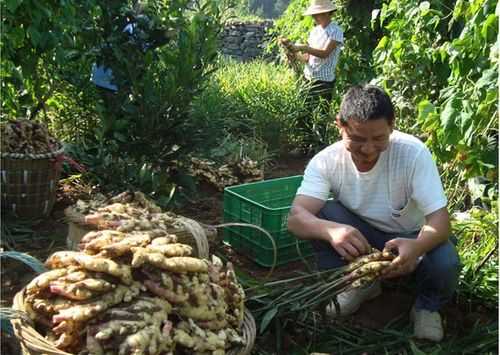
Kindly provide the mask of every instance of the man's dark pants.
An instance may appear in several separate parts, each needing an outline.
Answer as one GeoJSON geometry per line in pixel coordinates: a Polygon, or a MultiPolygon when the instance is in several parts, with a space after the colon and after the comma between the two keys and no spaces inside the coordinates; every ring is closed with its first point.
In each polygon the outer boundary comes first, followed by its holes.
{"type": "MultiPolygon", "coordinates": [[[[460,261],[453,242],[447,241],[425,254],[414,272],[416,277],[417,287],[416,310],[425,309],[431,311],[438,311],[444,303],[450,300],[457,286],[460,269],[460,261]]],[[[380,250],[384,248],[386,242],[397,237],[416,239],[418,232],[402,235],[387,233],[376,229],[344,207],[339,201],[328,201],[318,214],[319,218],[353,226],[361,232],[372,246],[380,250]]],[[[329,243],[322,241],[314,240],[312,242],[319,269],[328,269],[342,266],[347,264],[329,243]]]]}

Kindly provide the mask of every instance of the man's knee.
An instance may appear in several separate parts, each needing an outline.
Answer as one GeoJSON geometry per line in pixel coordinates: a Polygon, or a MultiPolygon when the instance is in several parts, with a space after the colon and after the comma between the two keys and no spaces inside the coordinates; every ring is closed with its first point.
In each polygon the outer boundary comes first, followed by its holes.
{"type": "Polygon", "coordinates": [[[430,273],[432,278],[441,283],[450,284],[448,283],[457,281],[461,266],[458,254],[452,243],[449,241],[439,246],[426,255],[426,270],[430,273]]]}

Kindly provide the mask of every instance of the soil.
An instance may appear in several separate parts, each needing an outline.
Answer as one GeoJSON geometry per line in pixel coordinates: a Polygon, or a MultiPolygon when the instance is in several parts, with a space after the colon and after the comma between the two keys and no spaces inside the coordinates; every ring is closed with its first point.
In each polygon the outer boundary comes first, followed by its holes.
{"type": "MultiPolygon", "coordinates": [[[[58,250],[66,249],[66,238],[68,227],[64,220],[64,209],[75,202],[79,198],[86,198],[97,191],[96,187],[88,186],[77,180],[66,179],[60,186],[57,201],[52,213],[49,217],[31,226],[35,232],[31,237],[24,241],[16,241],[8,245],[2,239],[4,248],[30,254],[40,260],[45,260],[47,256],[58,250]]],[[[369,328],[380,329],[395,319],[406,316],[414,301],[411,295],[395,283],[383,283],[384,294],[365,303],[347,322],[369,328]]],[[[188,202],[173,212],[209,225],[222,224],[223,206],[223,194],[210,186],[201,185],[199,197],[194,201],[188,202]]],[[[36,275],[29,267],[13,259],[1,258],[1,307],[10,307],[15,294],[36,275]]],[[[448,333],[462,334],[472,327],[475,322],[487,322],[492,319],[491,310],[479,307],[464,307],[453,303],[444,309],[448,333]]],[[[256,265],[252,260],[241,254],[237,253],[222,243],[220,230],[219,236],[210,242],[210,251],[233,263],[237,269],[254,278],[262,279],[268,274],[269,269],[256,265]]],[[[266,179],[298,175],[302,174],[309,157],[285,157],[268,168],[264,175],[266,179]]],[[[297,271],[307,271],[304,263],[299,261],[275,269],[271,278],[278,279],[286,277],[297,271]]],[[[2,349],[7,354],[20,354],[18,344],[12,336],[2,331],[2,349]]]]}

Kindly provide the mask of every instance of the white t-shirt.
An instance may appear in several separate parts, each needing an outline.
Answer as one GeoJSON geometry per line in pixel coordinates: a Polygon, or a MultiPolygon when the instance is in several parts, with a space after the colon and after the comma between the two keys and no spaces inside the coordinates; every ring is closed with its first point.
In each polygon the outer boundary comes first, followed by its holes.
{"type": "Polygon", "coordinates": [[[315,26],[311,32],[308,39],[308,45],[313,48],[320,49],[324,49],[329,41],[335,41],[339,43],[337,47],[333,50],[327,58],[320,58],[309,54],[309,59],[304,68],[304,74],[307,79],[312,80],[326,81],[330,82],[335,79],[335,70],[344,40],[342,29],[338,25],[331,21],[326,28],[319,26],[315,26]]]}
{"type": "Polygon", "coordinates": [[[379,230],[392,233],[408,233],[418,231],[424,223],[424,216],[446,206],[447,202],[437,168],[427,147],[415,137],[398,131],[392,131],[388,148],[381,153],[375,166],[369,172],[359,172],[352,160],[350,152],[345,148],[343,141],[336,142],[315,155],[307,166],[302,183],[296,194],[310,196],[323,200],[327,200],[330,194],[348,209],[379,230]]]}

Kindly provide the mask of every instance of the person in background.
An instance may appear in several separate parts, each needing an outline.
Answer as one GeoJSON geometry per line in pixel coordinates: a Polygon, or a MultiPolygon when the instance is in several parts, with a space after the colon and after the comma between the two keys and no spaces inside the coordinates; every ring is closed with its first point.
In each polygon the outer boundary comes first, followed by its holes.
{"type": "MultiPolygon", "coordinates": [[[[457,286],[460,267],[459,257],[450,237],[450,225],[447,201],[436,165],[427,147],[417,137],[394,130],[395,120],[394,108],[389,97],[381,88],[370,85],[351,87],[344,96],[336,120],[342,139],[326,148],[314,156],[305,169],[304,178],[291,207],[288,222],[288,230],[299,238],[311,240],[319,269],[337,268],[359,256],[368,253],[372,247],[394,251],[397,256],[387,270],[384,277],[388,278],[414,273],[417,281],[416,301],[413,308],[414,334],[418,338],[439,342],[443,337],[443,328],[439,310],[452,296],[457,286]]],[[[378,296],[381,292],[380,280],[363,288],[346,291],[336,297],[340,306],[339,313],[333,304],[327,307],[327,314],[333,317],[348,315],[356,311],[364,301],[378,296]]]]}
{"type": "MultiPolygon", "coordinates": [[[[304,76],[310,87],[307,103],[307,107],[313,109],[319,104],[320,98],[324,99],[328,105],[332,99],[336,75],[335,70],[344,41],[344,35],[342,30],[339,25],[332,21],[332,16],[337,7],[328,0],[312,0],[310,5],[303,14],[306,16],[312,16],[316,25],[309,34],[307,44],[296,44],[285,38],[280,38],[279,41],[287,50],[288,59],[292,62],[298,60],[305,63],[304,70],[304,76]]],[[[302,117],[298,124],[298,128],[304,132],[306,136],[312,135],[312,125],[310,121],[310,116],[302,117]]],[[[325,132],[318,132],[324,136],[325,132]]],[[[323,126],[320,131],[325,129],[323,126]]]]}

